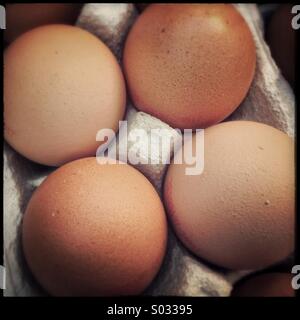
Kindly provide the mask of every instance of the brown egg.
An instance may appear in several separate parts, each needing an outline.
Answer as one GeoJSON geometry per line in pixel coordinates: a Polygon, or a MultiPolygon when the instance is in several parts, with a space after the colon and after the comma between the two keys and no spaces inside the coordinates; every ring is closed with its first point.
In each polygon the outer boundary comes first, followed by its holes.
{"type": "MultiPolygon", "coordinates": [[[[294,141],[284,133],[268,125],[247,121],[232,121],[212,126],[204,131],[204,169],[201,175],[187,175],[185,169],[190,166],[183,164],[171,164],[167,172],[164,187],[164,194],[165,204],[177,235],[188,248],[198,256],[214,264],[231,269],[250,269],[263,268],[285,259],[294,250],[295,180],[294,141]]],[[[192,140],[185,145],[195,145],[195,135],[192,140]]]]}
{"type": "Polygon", "coordinates": [[[226,4],[153,4],[142,13],[130,31],[125,45],[123,63],[130,93],[136,107],[140,110],[155,116],[176,128],[204,128],[221,121],[233,112],[245,97],[254,75],[256,58],[255,47],[250,30],[242,17],[232,5],[226,4]]]}
{"type": "Polygon", "coordinates": [[[38,163],[55,166],[83,157],[95,155],[99,144],[96,140],[97,131],[103,128],[118,130],[118,121],[122,119],[125,111],[126,93],[123,75],[115,57],[105,44],[93,35],[82,29],[73,26],[61,25],[49,25],[34,29],[24,34],[11,44],[5,52],[4,57],[4,106],[5,138],[9,144],[24,156],[38,163]]]}
{"type": "Polygon", "coordinates": [[[159,197],[151,183],[137,170],[126,164],[98,164],[95,158],[86,158],[69,163],[63,166],[50,175],[34,193],[27,207],[23,223],[23,246],[26,259],[31,270],[38,281],[50,294],[58,296],[100,296],[133,295],[141,293],[149,284],[155,276],[159,269],[166,249],[167,233],[167,225],[163,206],[159,197]]]}
{"type": "Polygon", "coordinates": [[[267,274],[262,274],[251,277],[247,280],[243,280],[236,285],[233,290],[232,296],[245,297],[291,297],[296,296],[291,284],[292,278],[291,274],[285,273],[269,273],[267,274]]]}
{"type": "Polygon", "coordinates": [[[296,47],[295,43],[296,39],[296,32],[292,27],[291,23],[293,16],[291,12],[293,4],[282,4],[275,12],[271,19],[267,29],[267,39],[270,46],[271,52],[273,57],[281,70],[283,75],[289,82],[293,87],[295,80],[295,53],[296,47]]]}
{"type": "Polygon", "coordinates": [[[82,5],[79,3],[33,3],[15,3],[6,5],[6,29],[4,33],[4,38],[6,42],[10,43],[23,33],[29,30],[42,25],[60,23],[69,24],[73,24],[79,15],[82,5]]]}

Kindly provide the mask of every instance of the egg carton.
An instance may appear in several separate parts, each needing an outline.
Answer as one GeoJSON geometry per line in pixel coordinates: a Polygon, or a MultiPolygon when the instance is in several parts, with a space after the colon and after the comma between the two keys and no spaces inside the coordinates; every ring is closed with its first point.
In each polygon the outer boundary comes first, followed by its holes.
{"type": "MultiPolygon", "coordinates": [[[[4,260],[6,271],[6,285],[5,296],[43,296],[47,295],[36,282],[28,269],[23,256],[20,237],[22,217],[28,202],[33,192],[53,169],[36,164],[26,159],[5,144],[4,149],[4,260]]],[[[257,61],[255,76],[246,98],[235,112],[224,121],[241,120],[251,120],[268,124],[281,130],[294,137],[294,120],[295,100],[292,90],[281,74],[271,56],[270,51],[263,37],[263,22],[256,5],[252,4],[234,4],[245,19],[252,33],[256,45],[257,61]]],[[[169,233],[167,251],[163,264],[157,276],[146,290],[144,295],[163,296],[229,296],[234,283],[243,277],[257,270],[250,270],[239,272],[228,271],[211,265],[195,256],[184,247],[173,232],[172,227],[169,227],[169,233]]],[[[113,52],[121,65],[123,47],[126,36],[139,14],[134,5],[128,4],[84,4],[76,25],[99,37],[113,52]]],[[[136,110],[128,98],[126,117],[128,124],[128,136],[136,129],[145,129],[149,132],[153,129],[163,129],[168,138],[176,138],[178,134],[176,130],[160,120],[148,114],[136,110]]],[[[161,164],[133,165],[144,174],[153,184],[160,195],[162,191],[163,179],[168,166],[161,164]]],[[[149,163],[153,160],[159,162],[169,151],[164,149],[160,152],[147,155],[143,150],[143,146],[146,142],[141,140],[139,145],[128,140],[128,148],[135,148],[139,157],[149,163]]]]}

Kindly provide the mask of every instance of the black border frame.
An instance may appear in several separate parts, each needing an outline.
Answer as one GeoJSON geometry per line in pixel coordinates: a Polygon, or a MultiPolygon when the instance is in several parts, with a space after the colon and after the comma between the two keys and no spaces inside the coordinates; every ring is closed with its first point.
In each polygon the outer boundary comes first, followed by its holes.
{"type": "MultiPolygon", "coordinates": [[[[246,314],[251,317],[255,317],[259,316],[265,311],[267,316],[274,312],[278,317],[286,317],[293,308],[295,312],[300,289],[296,290],[296,298],[216,298],[184,297],[148,297],[142,296],[138,297],[106,298],[74,298],[56,298],[50,297],[36,298],[37,300],[30,298],[21,299],[17,297],[11,298],[1,299],[0,303],[5,301],[11,317],[20,308],[14,308],[14,305],[18,305],[23,312],[30,311],[30,308],[37,305],[46,311],[48,316],[57,316],[57,310],[54,306],[60,305],[66,308],[67,312],[76,312],[78,316],[86,317],[88,315],[94,316],[94,311],[97,318],[115,319],[117,317],[111,316],[105,316],[107,308],[115,304],[131,306],[141,306],[149,308],[152,304],[192,304],[193,308],[193,312],[192,319],[196,314],[198,319],[206,314],[212,316],[228,314],[242,317],[246,314]]],[[[297,72],[300,64],[300,59],[297,59],[297,52],[299,55],[299,42],[300,28],[296,33],[297,40],[296,57],[296,81],[294,90],[296,99],[296,106],[299,105],[299,86],[300,78],[297,72]]],[[[299,235],[297,226],[299,225],[298,210],[298,178],[296,184],[296,233],[295,264],[300,264],[299,255],[299,235]]],[[[296,109],[295,119],[296,123],[296,136],[295,140],[296,154],[297,159],[298,150],[297,131],[298,117],[297,106],[296,109]]],[[[0,254],[1,259],[0,264],[3,265],[3,230],[3,217],[2,219],[1,229],[2,233],[2,242],[0,254]]],[[[2,109],[3,107],[3,75],[1,79],[2,109]]],[[[180,319],[184,316],[163,316],[170,319],[180,319]]],[[[138,319],[150,319],[151,316],[145,314],[138,319]]],[[[2,165],[2,182],[3,180],[3,157],[1,157],[2,165]]],[[[117,318],[123,319],[130,318],[124,315],[117,318]]],[[[4,44],[3,34],[3,30],[1,30],[2,43],[4,44]]],[[[5,142],[2,138],[2,150],[5,142]]],[[[298,177],[297,164],[296,166],[296,176],[298,177]]],[[[3,69],[3,55],[2,57],[2,71],[3,69]]],[[[185,316],[184,319],[189,319],[189,316],[185,316]]],[[[1,185],[3,193],[3,182],[1,185]]],[[[152,316],[157,318],[162,316],[152,316]]],[[[3,295],[2,289],[0,295],[3,295]]]]}

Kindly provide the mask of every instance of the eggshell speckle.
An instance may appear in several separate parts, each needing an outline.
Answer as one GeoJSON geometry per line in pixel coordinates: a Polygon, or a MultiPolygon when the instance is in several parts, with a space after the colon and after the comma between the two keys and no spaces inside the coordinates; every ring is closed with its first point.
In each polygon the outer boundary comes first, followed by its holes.
{"type": "Polygon", "coordinates": [[[171,164],[168,170],[164,185],[164,198],[167,209],[177,235],[188,248],[198,256],[214,264],[231,269],[250,269],[263,268],[285,259],[294,251],[295,180],[294,141],[284,133],[274,128],[264,124],[247,121],[232,121],[212,126],[204,131],[204,172],[200,175],[186,175],[185,170],[188,164],[171,164]]]}
{"type": "Polygon", "coordinates": [[[126,164],[98,164],[95,158],[87,158],[75,161],[63,166],[50,175],[35,192],[27,207],[23,222],[23,246],[26,259],[35,277],[46,290],[53,295],[60,296],[107,296],[139,294],[147,287],[159,270],[165,252],[167,236],[167,227],[164,209],[159,197],[151,183],[137,170],[126,164]]]}
{"type": "Polygon", "coordinates": [[[116,132],[118,128],[118,121],[122,119],[125,111],[126,95],[124,79],[116,59],[106,45],[93,35],[80,28],[66,25],[48,25],[31,30],[21,36],[9,46],[4,55],[4,114],[5,138],[10,145],[24,156],[38,163],[55,166],[80,158],[95,155],[99,144],[96,140],[97,131],[104,128],[112,129],[116,132]]]}
{"type": "Polygon", "coordinates": [[[232,5],[225,4],[151,4],[139,17],[129,33],[125,46],[123,60],[128,86],[133,102],[138,109],[157,117],[174,127],[182,129],[187,128],[204,128],[223,120],[235,110],[246,96],[254,75],[256,59],[255,47],[251,32],[243,18],[232,5]]]}

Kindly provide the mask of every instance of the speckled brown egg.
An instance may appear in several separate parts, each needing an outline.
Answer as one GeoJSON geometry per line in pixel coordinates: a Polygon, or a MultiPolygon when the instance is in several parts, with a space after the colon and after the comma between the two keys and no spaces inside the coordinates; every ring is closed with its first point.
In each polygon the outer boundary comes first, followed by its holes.
{"type": "MultiPolygon", "coordinates": [[[[249,121],[233,121],[221,123],[206,129],[204,133],[204,169],[201,175],[187,175],[185,169],[193,166],[185,164],[171,164],[168,170],[164,185],[164,198],[170,219],[178,236],[186,246],[199,257],[214,264],[231,269],[255,269],[267,267],[286,258],[294,251],[295,183],[294,142],[288,135],[268,125],[249,121]]],[[[185,145],[195,147],[195,136],[185,145]]]]}
{"type": "Polygon", "coordinates": [[[58,23],[71,24],[75,23],[76,18],[78,17],[83,4],[77,3],[15,3],[6,5],[6,29],[4,32],[4,40],[9,43],[10,43],[23,33],[29,30],[42,25],[58,23]]]}
{"type": "Polygon", "coordinates": [[[293,17],[293,15],[291,11],[293,6],[292,4],[281,4],[271,18],[270,22],[267,29],[267,39],[270,46],[271,51],[272,55],[279,67],[283,75],[289,82],[293,86],[295,82],[295,63],[296,41],[296,33],[291,24],[293,17]]]}
{"type": "Polygon", "coordinates": [[[22,35],[8,47],[4,54],[4,113],[5,139],[12,147],[24,156],[36,162],[47,165],[57,166],[79,158],[95,155],[99,144],[96,140],[96,133],[103,128],[117,131],[119,122],[123,118],[126,100],[126,91],[123,75],[115,57],[105,44],[95,36],[84,30],[77,27],[65,25],[49,25],[36,28],[22,35]]]}
{"type": "Polygon", "coordinates": [[[237,283],[232,292],[232,296],[243,297],[291,297],[296,296],[291,284],[292,279],[292,275],[287,273],[268,273],[266,274],[261,274],[253,276],[247,279],[241,281],[237,283]]]}
{"type": "Polygon", "coordinates": [[[251,32],[243,18],[233,6],[228,4],[151,4],[139,17],[130,31],[125,45],[123,61],[125,73],[132,100],[138,109],[157,117],[174,127],[182,129],[187,128],[205,128],[222,120],[234,111],[245,97],[252,81],[255,72],[256,54],[255,47],[251,32]]]}
{"type": "Polygon", "coordinates": [[[47,178],[35,192],[30,200],[25,213],[23,223],[23,247],[26,260],[34,276],[46,291],[55,296],[107,296],[140,294],[151,282],[159,270],[166,249],[167,233],[166,219],[163,205],[152,184],[137,170],[126,164],[98,163],[95,158],[85,158],[67,164],[58,169],[47,178]]]}

